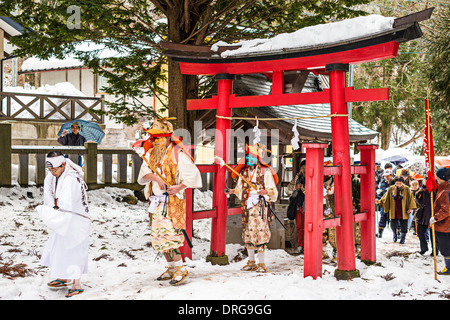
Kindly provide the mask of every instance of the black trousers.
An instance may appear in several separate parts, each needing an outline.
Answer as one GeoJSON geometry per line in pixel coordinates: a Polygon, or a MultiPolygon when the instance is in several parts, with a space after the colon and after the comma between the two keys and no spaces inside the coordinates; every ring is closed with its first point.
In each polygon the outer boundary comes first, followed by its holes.
{"type": "Polygon", "coordinates": [[[401,232],[402,233],[407,233],[407,229],[408,219],[391,219],[390,221],[390,225],[393,232],[396,232],[397,230],[398,224],[400,224],[401,232]]]}
{"type": "Polygon", "coordinates": [[[437,249],[438,247],[440,253],[445,257],[450,257],[450,233],[447,233],[435,231],[436,238],[437,242],[437,249]]]}
{"type": "Polygon", "coordinates": [[[427,242],[426,235],[428,228],[428,226],[417,223],[417,234],[419,239],[420,245],[420,250],[421,252],[425,252],[428,250],[428,246],[427,242]]]}

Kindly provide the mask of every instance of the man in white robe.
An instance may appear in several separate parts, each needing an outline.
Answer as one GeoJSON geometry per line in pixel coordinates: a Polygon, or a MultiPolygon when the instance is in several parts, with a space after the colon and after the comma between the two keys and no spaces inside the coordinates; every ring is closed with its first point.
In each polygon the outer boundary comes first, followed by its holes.
{"type": "Polygon", "coordinates": [[[87,198],[87,187],[82,177],[82,169],[77,165],[57,151],[53,151],[46,156],[46,164],[49,172],[44,181],[44,204],[37,209],[44,223],[52,230],[41,257],[41,264],[51,269],[51,276],[56,279],[47,284],[51,287],[64,287],[72,282],[72,286],[66,297],[70,297],[83,292],[80,281],[81,275],[87,273],[90,225],[90,217],[87,198]]]}
{"type": "Polygon", "coordinates": [[[183,246],[184,240],[183,230],[185,230],[186,216],[186,206],[184,192],[185,188],[200,188],[202,184],[200,173],[198,169],[180,141],[172,135],[173,129],[171,123],[164,119],[154,121],[152,128],[147,131],[151,136],[152,148],[142,155],[145,159],[141,167],[138,179],[138,183],[145,186],[144,192],[146,199],[150,199],[149,210],[151,225],[151,237],[153,249],[164,255],[167,262],[166,271],[156,280],[170,280],[170,284],[177,285],[187,277],[188,271],[183,265],[179,248],[183,246]]]}

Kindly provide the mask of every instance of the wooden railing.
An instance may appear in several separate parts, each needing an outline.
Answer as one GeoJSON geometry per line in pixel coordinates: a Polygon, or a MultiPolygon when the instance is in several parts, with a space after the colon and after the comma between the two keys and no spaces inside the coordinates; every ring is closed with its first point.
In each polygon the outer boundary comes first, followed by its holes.
{"type": "Polygon", "coordinates": [[[13,146],[11,142],[11,123],[0,123],[0,161],[1,165],[0,176],[0,186],[11,187],[14,183],[12,180],[13,165],[12,161],[13,155],[18,155],[18,177],[17,182],[22,186],[26,186],[31,181],[38,185],[42,185],[45,178],[45,156],[50,152],[56,150],[68,155],[68,157],[76,163],[79,155],[84,155],[84,179],[91,189],[106,186],[110,186],[125,187],[131,189],[142,189],[141,185],[137,184],[137,180],[142,160],[132,149],[126,148],[98,148],[97,143],[91,141],[80,147],[56,146],[13,146]],[[29,165],[30,157],[35,157],[36,162],[34,173],[35,177],[29,177],[29,165]],[[101,163],[102,176],[98,178],[98,166],[101,163]],[[117,168],[117,173],[113,175],[113,167],[117,168]],[[114,154],[118,160],[113,159],[114,154]],[[127,175],[130,168],[131,174],[127,175]],[[130,180],[127,176],[131,176],[130,180]]]}
{"type": "Polygon", "coordinates": [[[104,96],[98,97],[71,96],[34,94],[11,92],[0,92],[0,120],[41,121],[67,121],[85,118],[83,119],[98,123],[104,123],[104,116],[93,113],[92,111],[104,111],[104,96]],[[19,107],[14,108],[13,103],[19,107]]]}
{"type": "MultiPolygon", "coordinates": [[[[142,160],[133,150],[126,148],[118,148],[114,149],[108,148],[97,148],[96,142],[87,142],[84,147],[50,146],[11,146],[11,154],[17,154],[19,159],[18,166],[18,176],[17,181],[19,185],[24,186],[28,185],[30,181],[34,181],[36,185],[43,185],[46,173],[45,170],[45,157],[49,152],[57,150],[68,156],[74,163],[78,163],[78,157],[84,154],[84,178],[90,189],[94,189],[106,186],[111,186],[127,188],[137,190],[142,189],[141,185],[137,184],[137,180],[142,160]],[[29,163],[30,157],[35,156],[36,161],[34,178],[29,176],[29,163]],[[102,175],[98,174],[98,163],[101,163],[102,175]],[[113,161],[113,155],[116,155],[117,160],[113,161]],[[131,175],[127,174],[131,166],[131,175]],[[112,169],[117,167],[117,171],[112,169]]],[[[11,185],[12,175],[4,177],[3,185],[11,185]]]]}

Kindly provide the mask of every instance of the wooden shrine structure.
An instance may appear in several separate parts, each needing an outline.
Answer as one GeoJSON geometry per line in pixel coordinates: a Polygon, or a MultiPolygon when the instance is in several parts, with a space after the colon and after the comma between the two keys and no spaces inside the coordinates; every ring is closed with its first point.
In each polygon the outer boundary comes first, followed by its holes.
{"type": "MultiPolygon", "coordinates": [[[[337,268],[334,275],[340,279],[350,279],[359,275],[355,262],[354,223],[361,221],[361,260],[371,263],[376,262],[375,229],[375,153],[376,145],[366,144],[357,147],[361,151],[360,166],[350,166],[349,124],[347,103],[363,101],[384,101],[389,99],[389,88],[355,89],[346,85],[346,74],[349,69],[349,65],[392,58],[396,57],[399,44],[423,36],[418,22],[431,18],[433,7],[395,20],[392,29],[365,37],[319,47],[275,52],[263,52],[223,58],[209,47],[166,43],[162,45],[167,49],[164,54],[178,62],[182,74],[193,75],[214,75],[218,83],[217,95],[207,99],[187,100],[187,110],[216,109],[215,155],[223,159],[227,164],[229,160],[229,133],[232,109],[256,107],[329,103],[331,113],[333,167],[324,167],[324,149],[327,144],[318,142],[303,143],[306,153],[305,231],[304,276],[322,277],[322,232],[324,228],[336,227],[337,255],[337,268]],[[286,93],[284,89],[284,72],[307,70],[328,75],[330,88],[319,92],[297,93],[286,93]],[[233,81],[236,75],[251,74],[257,73],[271,74],[272,88],[271,94],[258,96],[236,96],[233,92],[233,81]],[[333,175],[335,183],[335,206],[336,218],[323,221],[323,175],[333,175]],[[351,178],[352,174],[361,174],[361,213],[353,214],[351,178]]],[[[213,210],[202,217],[212,217],[211,246],[210,260],[215,263],[227,256],[225,250],[227,215],[240,213],[240,208],[229,209],[224,191],[226,184],[225,178],[227,168],[217,165],[200,167],[201,172],[214,172],[213,203],[213,210]]],[[[236,47],[219,47],[219,52],[236,49],[236,47]]]]}

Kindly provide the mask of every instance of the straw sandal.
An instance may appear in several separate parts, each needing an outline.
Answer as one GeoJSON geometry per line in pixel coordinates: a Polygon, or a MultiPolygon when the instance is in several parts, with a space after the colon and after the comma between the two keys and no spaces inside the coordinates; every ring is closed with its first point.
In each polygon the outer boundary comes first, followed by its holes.
{"type": "Polygon", "coordinates": [[[169,283],[172,285],[177,285],[183,281],[188,275],[189,273],[186,268],[185,268],[182,266],[177,266],[179,267],[175,267],[175,271],[174,271],[172,279],[169,283]],[[181,279],[177,279],[177,278],[181,276],[181,279]]]}
{"type": "Polygon", "coordinates": [[[165,271],[157,278],[158,281],[162,281],[171,280],[173,277],[175,269],[173,266],[167,266],[165,271]]]}
{"type": "Polygon", "coordinates": [[[240,269],[243,271],[255,271],[257,269],[257,265],[256,265],[255,261],[251,260],[248,260],[247,264],[240,269]]]}
{"type": "Polygon", "coordinates": [[[268,271],[268,270],[265,264],[263,263],[258,263],[256,266],[256,267],[255,271],[261,273],[267,273],[268,271]]]}

